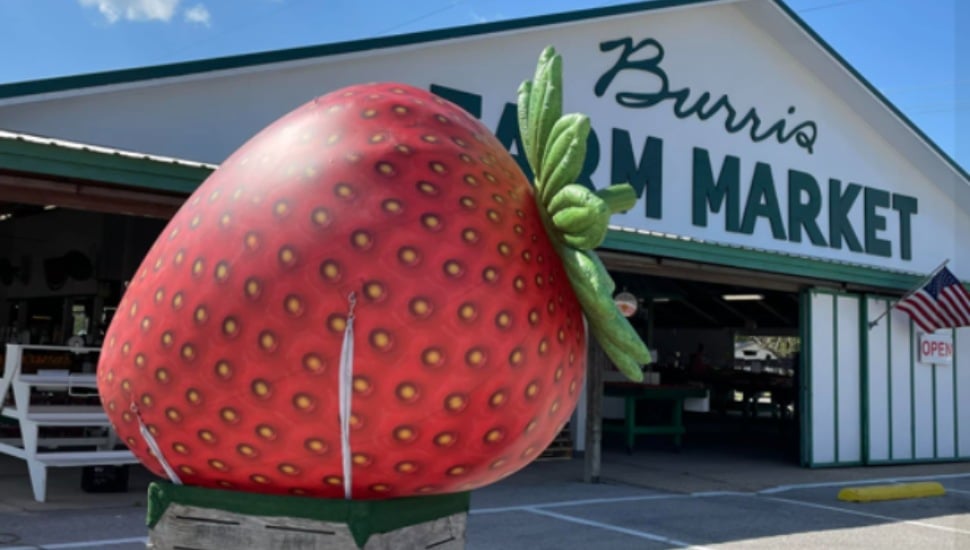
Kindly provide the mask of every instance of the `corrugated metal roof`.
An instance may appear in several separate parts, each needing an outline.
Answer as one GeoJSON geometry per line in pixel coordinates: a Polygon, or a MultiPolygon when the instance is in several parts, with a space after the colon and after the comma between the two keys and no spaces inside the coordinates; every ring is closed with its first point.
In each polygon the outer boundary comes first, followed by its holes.
{"type": "Polygon", "coordinates": [[[5,130],[0,130],[0,170],[57,179],[79,180],[103,184],[112,184],[133,189],[159,191],[170,194],[187,195],[193,191],[216,169],[216,165],[72,141],[5,130]]]}
{"type": "Polygon", "coordinates": [[[180,159],[149,154],[59,139],[3,130],[0,130],[0,140],[14,141],[52,147],[86,152],[103,155],[117,156],[140,160],[147,160],[152,162],[196,168],[203,168],[211,170],[215,170],[219,165],[198,162],[184,159],[180,159]]]}
{"type": "Polygon", "coordinates": [[[900,290],[913,288],[924,278],[925,273],[888,268],[844,261],[707,240],[681,235],[615,225],[609,225],[610,232],[603,247],[626,252],[675,258],[696,262],[791,275],[844,283],[866,287],[900,290]]]}

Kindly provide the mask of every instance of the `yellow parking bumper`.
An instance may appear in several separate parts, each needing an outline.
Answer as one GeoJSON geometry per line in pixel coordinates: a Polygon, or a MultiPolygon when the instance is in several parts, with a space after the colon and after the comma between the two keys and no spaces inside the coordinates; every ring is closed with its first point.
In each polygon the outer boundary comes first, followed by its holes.
{"type": "Polygon", "coordinates": [[[838,500],[853,502],[867,502],[940,496],[945,495],[945,490],[939,482],[916,482],[912,483],[844,488],[838,494],[838,500]]]}

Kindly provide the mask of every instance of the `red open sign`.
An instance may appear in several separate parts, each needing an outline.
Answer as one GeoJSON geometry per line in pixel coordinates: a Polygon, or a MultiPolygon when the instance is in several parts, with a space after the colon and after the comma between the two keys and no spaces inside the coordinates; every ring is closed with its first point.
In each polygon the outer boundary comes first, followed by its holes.
{"type": "Polygon", "coordinates": [[[952,365],[954,349],[952,335],[951,331],[944,332],[929,334],[921,334],[919,340],[919,361],[922,363],[952,365]]]}

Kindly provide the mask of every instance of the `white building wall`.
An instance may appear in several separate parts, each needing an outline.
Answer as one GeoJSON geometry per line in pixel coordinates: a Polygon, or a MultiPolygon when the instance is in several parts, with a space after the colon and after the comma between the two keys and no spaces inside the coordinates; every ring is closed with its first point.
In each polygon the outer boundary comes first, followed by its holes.
{"type": "MultiPolygon", "coordinates": [[[[869,407],[868,443],[870,460],[883,461],[889,460],[891,456],[891,436],[893,429],[890,394],[890,378],[893,355],[890,348],[892,323],[884,319],[874,327],[868,329],[868,354],[866,365],[868,376],[867,396],[869,407]]],[[[885,314],[889,304],[888,300],[869,298],[867,302],[867,315],[869,319],[875,319],[885,314]]]]}
{"type": "Polygon", "coordinates": [[[831,364],[835,347],[836,335],[833,329],[835,316],[835,302],[831,294],[813,294],[810,301],[809,356],[807,369],[810,377],[809,392],[809,418],[810,434],[808,462],[813,464],[837,462],[835,428],[836,424],[835,389],[835,373],[831,364]]]}
{"type": "Polygon", "coordinates": [[[891,460],[901,460],[912,459],[914,455],[913,415],[911,395],[911,361],[913,351],[911,341],[911,321],[902,313],[894,310],[889,321],[892,326],[890,333],[891,362],[890,389],[892,432],[892,447],[891,460]]]}
{"type": "Polygon", "coordinates": [[[955,427],[958,422],[954,411],[955,395],[955,390],[953,374],[955,371],[953,365],[939,365],[931,367],[935,372],[935,388],[934,403],[936,408],[934,417],[936,425],[934,433],[934,458],[940,458],[956,457],[956,436],[955,427]]]}
{"type": "Polygon", "coordinates": [[[810,298],[809,357],[808,376],[810,402],[809,421],[811,436],[807,451],[807,462],[812,465],[852,464],[862,462],[862,419],[860,403],[861,392],[860,313],[860,301],[857,295],[812,291],[810,298]]]}
{"type": "Polygon", "coordinates": [[[956,450],[959,457],[970,457],[970,329],[964,328],[956,330],[955,337],[955,355],[953,376],[955,385],[955,416],[956,450]]]}
{"type": "Polygon", "coordinates": [[[862,418],[861,397],[860,300],[858,296],[850,295],[837,295],[835,298],[837,315],[836,322],[832,328],[835,333],[835,345],[834,356],[837,362],[834,366],[837,386],[837,451],[836,460],[841,463],[862,461],[862,418]]]}
{"type": "Polygon", "coordinates": [[[895,310],[869,329],[863,323],[881,316],[893,302],[882,297],[866,297],[866,308],[861,308],[861,298],[853,295],[813,292],[810,298],[809,373],[808,381],[810,401],[806,463],[816,466],[859,463],[898,463],[969,459],[970,454],[970,353],[958,353],[970,345],[970,329],[958,329],[953,332],[957,354],[953,365],[932,365],[919,362],[917,345],[919,333],[905,313],[895,310]]]}
{"type": "MultiPolygon", "coordinates": [[[[868,379],[866,390],[868,409],[868,462],[876,463],[966,459],[970,453],[970,425],[970,407],[966,403],[970,396],[970,357],[961,357],[958,352],[952,365],[932,365],[919,363],[917,346],[919,333],[906,314],[895,310],[868,331],[868,355],[866,359],[868,379]]],[[[877,319],[893,302],[881,297],[867,297],[868,318],[877,319]]],[[[956,350],[970,346],[969,329],[959,329],[953,332],[956,350]]]]}
{"type": "MultiPolygon", "coordinates": [[[[913,360],[911,369],[912,389],[911,396],[914,415],[915,459],[926,459],[934,457],[934,433],[935,425],[933,413],[935,408],[932,381],[932,367],[918,363],[915,356],[916,349],[912,349],[913,360]]],[[[914,335],[912,348],[916,348],[916,335],[914,335]]]]}

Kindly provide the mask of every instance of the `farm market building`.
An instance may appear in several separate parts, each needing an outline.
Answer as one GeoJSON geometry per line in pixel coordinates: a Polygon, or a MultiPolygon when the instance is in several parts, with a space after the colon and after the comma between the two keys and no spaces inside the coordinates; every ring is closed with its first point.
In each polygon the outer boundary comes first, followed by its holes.
{"type": "MultiPolygon", "coordinates": [[[[636,208],[617,216],[600,253],[621,289],[634,295],[640,307],[631,319],[654,351],[661,384],[703,384],[710,389],[703,413],[689,419],[688,433],[699,437],[716,422],[753,421],[767,408],[780,422],[788,452],[806,466],[970,460],[970,351],[970,331],[950,330],[951,362],[925,363],[917,352],[921,334],[904,314],[894,311],[871,329],[868,324],[946,258],[956,275],[970,273],[970,258],[959,238],[970,230],[970,178],[778,0],[676,0],[644,3],[392,37],[0,86],[0,321],[5,337],[60,344],[83,327],[92,340],[166,219],[215,166],[261,128],[314,97],[349,84],[380,80],[400,81],[434,91],[479,117],[514,154],[521,154],[514,103],[519,82],[531,76],[538,51],[550,44],[563,54],[566,110],[588,113],[593,129],[581,181],[598,187],[629,180],[641,196],[636,208]]],[[[582,409],[574,422],[576,445],[584,447],[582,409]]]]}

